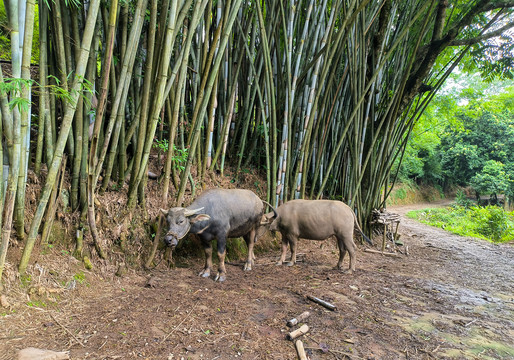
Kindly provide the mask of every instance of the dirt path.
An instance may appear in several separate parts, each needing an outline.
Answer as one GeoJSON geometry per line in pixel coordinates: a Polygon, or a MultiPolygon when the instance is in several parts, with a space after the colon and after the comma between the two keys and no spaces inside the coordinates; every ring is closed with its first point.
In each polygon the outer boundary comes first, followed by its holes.
{"type": "MultiPolygon", "coordinates": [[[[309,335],[302,337],[310,359],[514,359],[514,247],[510,245],[494,245],[478,240],[466,239],[418,223],[403,216],[400,231],[410,254],[391,257],[359,251],[356,274],[348,275],[332,269],[337,261],[335,241],[330,239],[320,248],[320,242],[300,241],[299,251],[305,254],[304,261],[291,268],[274,266],[278,253],[259,254],[254,271],[244,273],[241,264],[229,265],[227,281],[221,284],[196,276],[202,267],[203,259],[194,259],[184,266],[171,270],[160,267],[150,273],[129,273],[120,279],[106,266],[102,275],[85,272],[85,277],[75,276],[75,281],[56,280],[60,270],[41,265],[47,277],[40,281],[44,290],[32,292],[29,300],[23,299],[23,290],[12,289],[7,298],[15,306],[0,315],[0,359],[14,359],[16,350],[30,346],[68,352],[73,359],[296,359],[294,344],[286,339],[287,320],[308,309],[312,314],[306,322],[310,328],[309,335]],[[307,294],[319,297],[336,305],[337,311],[330,311],[306,299],[307,294]],[[63,291],[48,293],[44,289],[57,288],[56,281],[63,291]],[[146,287],[149,277],[153,281],[146,287]]],[[[388,210],[404,214],[407,207],[397,207],[388,210]]],[[[62,255],[74,267],[81,265],[62,255]]]]}

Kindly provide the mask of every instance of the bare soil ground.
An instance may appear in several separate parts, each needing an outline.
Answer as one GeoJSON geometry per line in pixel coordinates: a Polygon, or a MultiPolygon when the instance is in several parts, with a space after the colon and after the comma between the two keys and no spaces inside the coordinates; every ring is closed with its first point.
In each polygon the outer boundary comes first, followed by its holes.
{"type": "Polygon", "coordinates": [[[388,209],[403,215],[399,232],[409,255],[387,256],[359,251],[356,272],[351,276],[334,269],[338,257],[335,241],[316,242],[304,240],[299,243],[299,252],[304,253],[303,260],[293,267],[275,266],[279,251],[258,255],[257,264],[252,272],[242,272],[242,262],[227,265],[227,282],[219,283],[196,276],[203,265],[203,258],[191,258],[170,270],[162,263],[154,270],[147,272],[130,270],[121,277],[114,275],[113,267],[107,264],[90,273],[69,254],[62,251],[58,268],[43,262],[32,267],[32,287],[12,286],[5,294],[10,307],[0,309],[0,359],[16,359],[16,351],[30,346],[58,351],[68,351],[72,359],[297,359],[293,342],[286,340],[286,321],[307,310],[313,314],[305,322],[311,329],[302,339],[310,359],[514,359],[514,247],[508,244],[494,245],[480,240],[463,238],[416,222],[403,216],[413,205],[388,209]],[[337,311],[330,311],[306,299],[306,295],[316,296],[337,306],[337,311]]]}

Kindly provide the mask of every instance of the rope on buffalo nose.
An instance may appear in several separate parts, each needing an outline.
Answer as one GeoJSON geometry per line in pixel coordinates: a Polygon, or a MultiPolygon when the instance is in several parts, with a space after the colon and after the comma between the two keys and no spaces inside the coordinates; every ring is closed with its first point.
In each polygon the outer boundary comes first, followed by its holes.
{"type": "Polygon", "coordinates": [[[171,230],[169,230],[166,234],[166,236],[171,236],[177,239],[177,242],[181,240],[189,233],[191,226],[191,225],[188,221],[188,226],[186,231],[184,232],[182,236],[180,236],[171,230]]]}

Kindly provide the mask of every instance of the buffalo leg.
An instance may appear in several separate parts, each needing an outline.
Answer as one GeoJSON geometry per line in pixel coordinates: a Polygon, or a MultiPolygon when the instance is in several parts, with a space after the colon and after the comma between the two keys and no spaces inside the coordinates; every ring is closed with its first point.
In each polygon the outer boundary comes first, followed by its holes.
{"type": "Polygon", "coordinates": [[[222,282],[226,280],[225,258],[226,252],[226,237],[218,237],[217,244],[217,250],[219,262],[218,268],[218,272],[216,276],[215,281],[217,281],[222,282]]]}
{"type": "Polygon", "coordinates": [[[203,242],[204,249],[205,255],[205,263],[204,268],[199,274],[199,276],[205,277],[209,277],[212,267],[212,246],[210,241],[206,242],[208,243],[203,242]]]}
{"type": "Polygon", "coordinates": [[[279,266],[283,264],[285,262],[288,245],[289,242],[286,234],[282,233],[281,232],[282,237],[281,248],[281,256],[279,260],[276,265],[279,266]]]}
{"type": "Polygon", "coordinates": [[[245,241],[247,245],[248,251],[248,256],[247,261],[244,266],[244,271],[248,271],[252,270],[252,265],[253,267],[255,257],[254,254],[254,247],[256,231],[254,229],[244,236],[245,241]]]}
{"type": "Polygon", "coordinates": [[[343,264],[343,260],[347,250],[349,255],[350,260],[349,266],[348,273],[351,274],[355,271],[356,265],[356,248],[355,244],[353,240],[353,233],[349,234],[342,236],[337,236],[338,240],[338,243],[340,251],[340,258],[338,264],[338,268],[341,268],[343,264]]]}
{"type": "Polygon", "coordinates": [[[337,269],[342,269],[344,259],[347,251],[345,246],[343,238],[338,236],[337,239],[337,243],[339,251],[339,259],[337,265],[337,269]]]}
{"type": "Polygon", "coordinates": [[[289,237],[288,235],[288,240],[290,247],[291,254],[291,258],[289,262],[288,261],[287,266],[291,266],[295,265],[296,261],[296,253],[297,247],[298,237],[297,237],[290,235],[289,237]]]}

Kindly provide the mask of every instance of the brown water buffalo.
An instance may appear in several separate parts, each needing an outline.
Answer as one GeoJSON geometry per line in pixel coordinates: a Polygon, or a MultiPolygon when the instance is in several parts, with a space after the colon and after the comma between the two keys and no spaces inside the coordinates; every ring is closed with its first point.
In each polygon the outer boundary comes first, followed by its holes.
{"type": "Polygon", "coordinates": [[[356,227],[368,242],[372,244],[370,239],[363,234],[355,215],[351,208],[341,201],[325,200],[299,200],[290,200],[276,209],[278,216],[275,220],[271,221],[271,214],[266,214],[270,219],[269,229],[273,231],[280,231],[282,238],[282,247],[281,258],[276,265],[281,265],[285,262],[288,243],[290,245],[291,251],[291,260],[286,264],[290,266],[295,265],[296,259],[297,239],[301,238],[313,240],[324,240],[332,236],[336,236],[339,250],[339,260],[337,266],[340,270],[347,250],[350,257],[349,273],[355,272],[356,252],[356,246],[353,239],[354,226],[356,227]]]}
{"type": "Polygon", "coordinates": [[[203,192],[189,207],[175,207],[168,210],[160,210],[166,216],[168,224],[168,231],[164,238],[165,243],[173,248],[177,245],[179,240],[185,237],[188,233],[197,234],[201,241],[205,252],[205,266],[199,275],[203,277],[209,277],[212,269],[212,248],[211,241],[217,238],[217,249],[219,261],[218,271],[215,280],[220,282],[226,279],[225,259],[227,238],[243,237],[248,247],[248,258],[244,266],[244,270],[251,270],[255,258],[253,251],[257,231],[263,220],[274,219],[274,216],[264,217],[264,202],[250,190],[238,189],[214,189],[203,192]]]}

